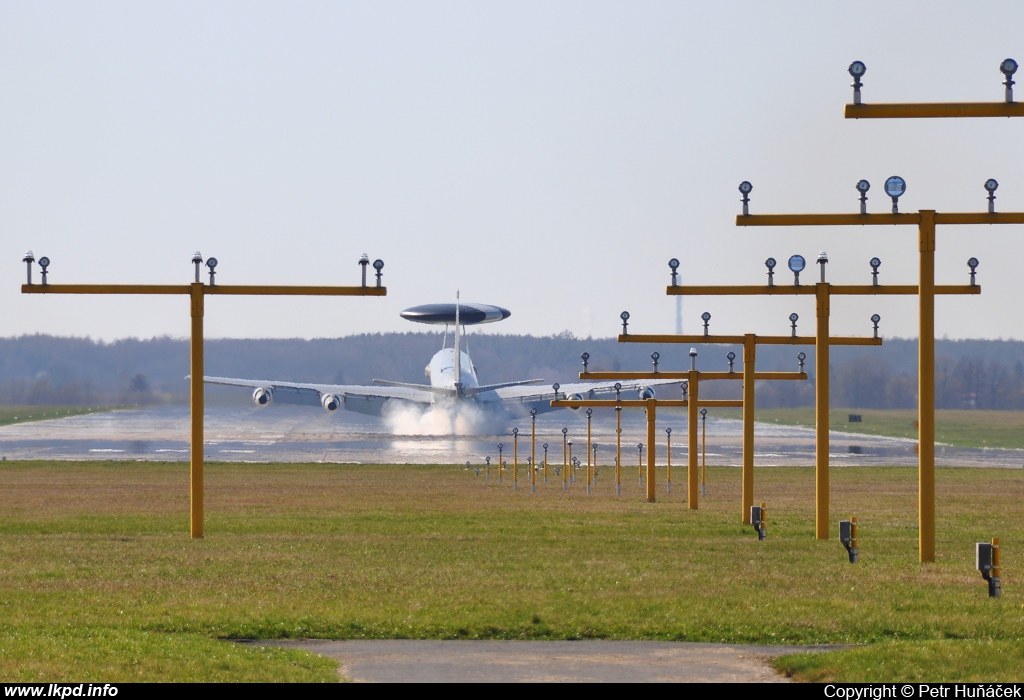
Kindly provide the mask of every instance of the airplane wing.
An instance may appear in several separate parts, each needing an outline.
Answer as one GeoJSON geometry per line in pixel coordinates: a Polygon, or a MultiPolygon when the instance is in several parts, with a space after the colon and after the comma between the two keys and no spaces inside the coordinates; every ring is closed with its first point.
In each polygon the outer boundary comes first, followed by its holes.
{"type": "Polygon", "coordinates": [[[313,384],[268,380],[207,377],[203,381],[210,384],[244,387],[253,390],[253,400],[261,405],[273,402],[304,405],[321,406],[331,412],[342,407],[347,410],[379,416],[386,402],[394,400],[430,405],[435,400],[432,392],[408,386],[376,386],[313,384]]]}
{"type": "MultiPolygon", "coordinates": [[[[512,403],[526,403],[551,400],[555,398],[553,389],[550,385],[543,387],[538,386],[497,388],[496,392],[503,402],[512,403]]],[[[672,399],[681,398],[681,392],[677,389],[686,381],[677,379],[663,379],[659,380],[633,380],[621,382],[621,397],[634,399],[640,391],[649,388],[664,387],[661,393],[670,394],[672,399]],[[670,388],[676,386],[676,391],[670,388]]],[[[579,394],[585,397],[592,396],[609,396],[615,393],[615,381],[591,381],[589,382],[577,382],[559,385],[559,395],[564,398],[579,394]]]]}

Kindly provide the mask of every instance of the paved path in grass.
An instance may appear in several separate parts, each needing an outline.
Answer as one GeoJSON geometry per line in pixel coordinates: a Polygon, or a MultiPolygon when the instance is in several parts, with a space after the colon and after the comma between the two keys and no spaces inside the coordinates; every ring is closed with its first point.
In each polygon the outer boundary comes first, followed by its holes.
{"type": "Polygon", "coordinates": [[[826,647],[767,646],[634,641],[536,641],[320,640],[292,641],[255,641],[254,643],[304,650],[339,660],[341,675],[358,682],[785,682],[768,664],[769,657],[802,651],[822,650],[826,647]]]}

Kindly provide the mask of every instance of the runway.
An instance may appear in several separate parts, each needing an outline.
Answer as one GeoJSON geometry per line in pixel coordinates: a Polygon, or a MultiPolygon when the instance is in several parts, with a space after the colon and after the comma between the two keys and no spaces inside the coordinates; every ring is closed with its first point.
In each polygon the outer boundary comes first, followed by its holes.
{"type": "MultiPolygon", "coordinates": [[[[504,443],[503,456],[511,464],[514,446],[512,434],[483,436],[427,435],[393,435],[380,419],[344,412],[329,414],[311,407],[278,405],[262,408],[242,406],[209,406],[205,415],[205,459],[218,461],[438,464],[482,464],[488,455],[496,466],[499,442],[504,443]]],[[[118,459],[183,461],[188,459],[189,412],[187,406],[163,406],[98,413],[0,427],[0,455],[8,459],[118,459]]],[[[830,463],[837,466],[917,465],[913,440],[831,432],[830,463]]],[[[759,423],[755,427],[756,466],[814,465],[814,429],[759,423]]],[[[583,414],[565,410],[537,416],[537,461],[543,460],[543,444],[547,442],[549,464],[562,464],[562,427],[568,428],[567,439],[573,441],[573,454],[585,461],[586,419],[583,414]]],[[[707,420],[707,464],[715,466],[739,466],[741,462],[741,421],[710,416],[707,420]]],[[[1024,467],[1024,450],[960,448],[939,445],[935,453],[938,465],[1015,468],[1024,467]]],[[[674,465],[686,464],[686,415],[659,410],[657,458],[660,465],[668,459],[665,427],[672,429],[671,457],[674,465]]],[[[615,465],[615,420],[612,411],[596,411],[592,423],[592,446],[596,444],[599,465],[615,465]]],[[[646,442],[645,421],[642,412],[623,412],[622,465],[637,464],[642,454],[636,445],[646,442]]],[[[518,460],[522,465],[530,455],[530,418],[508,425],[519,428],[518,460]]]]}

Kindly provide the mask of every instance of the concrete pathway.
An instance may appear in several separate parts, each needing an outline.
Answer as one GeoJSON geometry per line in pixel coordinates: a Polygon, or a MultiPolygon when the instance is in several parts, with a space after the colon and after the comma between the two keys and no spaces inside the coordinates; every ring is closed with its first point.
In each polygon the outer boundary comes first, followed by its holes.
{"type": "Polygon", "coordinates": [[[768,658],[789,653],[824,650],[828,647],[766,646],[638,641],[540,641],[320,640],[292,641],[251,641],[255,644],[305,650],[339,660],[343,677],[359,682],[787,682],[768,665],[768,658]]]}

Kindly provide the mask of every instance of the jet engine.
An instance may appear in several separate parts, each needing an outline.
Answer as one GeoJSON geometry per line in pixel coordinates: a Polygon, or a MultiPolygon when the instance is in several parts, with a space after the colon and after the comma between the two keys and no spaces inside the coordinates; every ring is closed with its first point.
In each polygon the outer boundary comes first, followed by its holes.
{"type": "Polygon", "coordinates": [[[639,399],[643,400],[655,398],[655,390],[651,387],[640,387],[638,390],[639,399]]]}
{"type": "Polygon", "coordinates": [[[254,390],[253,395],[253,400],[255,404],[262,406],[270,404],[273,399],[273,389],[269,387],[259,387],[254,390]]]}
{"type": "Polygon", "coordinates": [[[338,395],[332,394],[322,394],[321,399],[322,407],[329,412],[335,412],[342,404],[342,400],[338,395]]]}
{"type": "MultiPolygon", "coordinates": [[[[571,396],[571,400],[576,401],[582,401],[584,397],[581,394],[577,393],[571,396]]],[[[571,410],[578,411],[580,407],[571,407],[571,410]]]]}

